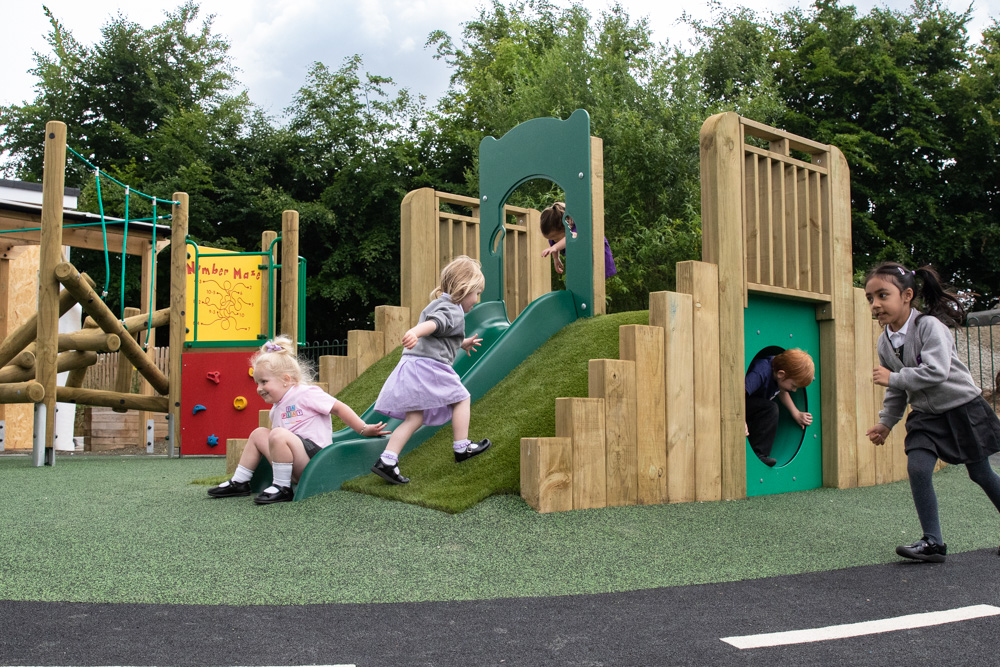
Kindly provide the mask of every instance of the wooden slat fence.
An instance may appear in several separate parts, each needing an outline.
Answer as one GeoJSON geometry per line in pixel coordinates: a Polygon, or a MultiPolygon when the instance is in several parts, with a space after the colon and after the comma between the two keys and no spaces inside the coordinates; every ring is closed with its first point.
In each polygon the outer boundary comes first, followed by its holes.
{"type": "MultiPolygon", "coordinates": [[[[115,391],[115,380],[117,372],[119,352],[98,354],[98,362],[88,369],[82,388],[100,390],[115,391]]],[[[169,366],[169,349],[165,347],[159,347],[154,350],[155,357],[154,362],[161,372],[167,375],[169,366]]],[[[133,370],[133,374],[131,392],[138,392],[139,388],[140,376],[133,370]]]]}

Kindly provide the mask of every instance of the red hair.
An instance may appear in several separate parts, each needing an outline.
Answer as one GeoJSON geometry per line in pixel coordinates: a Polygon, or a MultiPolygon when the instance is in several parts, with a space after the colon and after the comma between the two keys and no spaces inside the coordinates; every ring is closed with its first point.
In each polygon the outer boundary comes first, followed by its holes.
{"type": "Polygon", "coordinates": [[[795,348],[783,351],[772,359],[772,372],[784,371],[786,377],[792,380],[797,386],[802,387],[808,386],[813,381],[815,374],[814,362],[810,355],[801,349],[795,348]]]}

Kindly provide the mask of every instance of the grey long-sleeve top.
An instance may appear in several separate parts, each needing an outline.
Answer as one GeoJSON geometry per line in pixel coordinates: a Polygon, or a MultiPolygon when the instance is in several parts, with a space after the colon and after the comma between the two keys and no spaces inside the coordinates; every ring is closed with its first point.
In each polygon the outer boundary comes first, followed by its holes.
{"type": "Polygon", "coordinates": [[[936,317],[925,315],[913,322],[906,332],[901,359],[897,358],[885,329],[878,339],[877,348],[880,364],[890,370],[889,383],[879,416],[880,423],[891,429],[903,416],[907,402],[915,410],[935,414],[940,414],[969,402],[981,394],[981,390],[976,386],[968,369],[958,358],[955,342],[948,327],[936,317]]]}

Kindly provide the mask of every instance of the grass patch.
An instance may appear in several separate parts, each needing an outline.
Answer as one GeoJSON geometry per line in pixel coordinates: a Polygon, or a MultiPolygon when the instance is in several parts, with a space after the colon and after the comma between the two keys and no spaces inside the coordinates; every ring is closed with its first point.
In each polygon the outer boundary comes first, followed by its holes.
{"type": "Polygon", "coordinates": [[[492,495],[520,493],[520,438],[525,437],[547,437],[555,435],[555,398],[588,395],[588,360],[604,358],[617,359],[619,351],[619,326],[630,324],[648,324],[648,311],[633,311],[578,320],[554,336],[472,406],[470,437],[475,440],[487,437],[493,441],[493,450],[458,466],[451,455],[452,429],[448,424],[425,443],[402,458],[400,468],[412,481],[407,485],[392,486],[371,473],[345,482],[344,489],[414,504],[451,513],[462,512],[492,495]]]}
{"type": "Polygon", "coordinates": [[[196,479],[189,483],[193,485],[204,486],[216,486],[230,479],[230,475],[217,475],[215,476],[207,477],[196,479]]]}
{"type": "MultiPolygon", "coordinates": [[[[382,386],[402,356],[402,346],[399,346],[384,357],[364,371],[360,376],[337,393],[335,398],[349,406],[359,415],[373,405],[378,396],[382,386]]],[[[334,432],[347,427],[338,417],[332,417],[334,432]]]]}

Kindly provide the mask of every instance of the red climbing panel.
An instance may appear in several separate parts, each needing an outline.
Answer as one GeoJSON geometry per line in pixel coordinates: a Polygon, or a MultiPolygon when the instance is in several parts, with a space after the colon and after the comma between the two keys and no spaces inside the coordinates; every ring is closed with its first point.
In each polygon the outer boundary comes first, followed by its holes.
{"type": "Polygon", "coordinates": [[[184,352],[182,356],[183,369],[181,403],[181,454],[186,455],[225,455],[227,438],[246,438],[259,423],[259,410],[271,408],[257,394],[249,360],[255,350],[236,352],[184,352]],[[237,398],[245,399],[245,408],[241,410],[236,407],[244,403],[237,398]],[[201,405],[205,409],[195,409],[201,405]]]}

